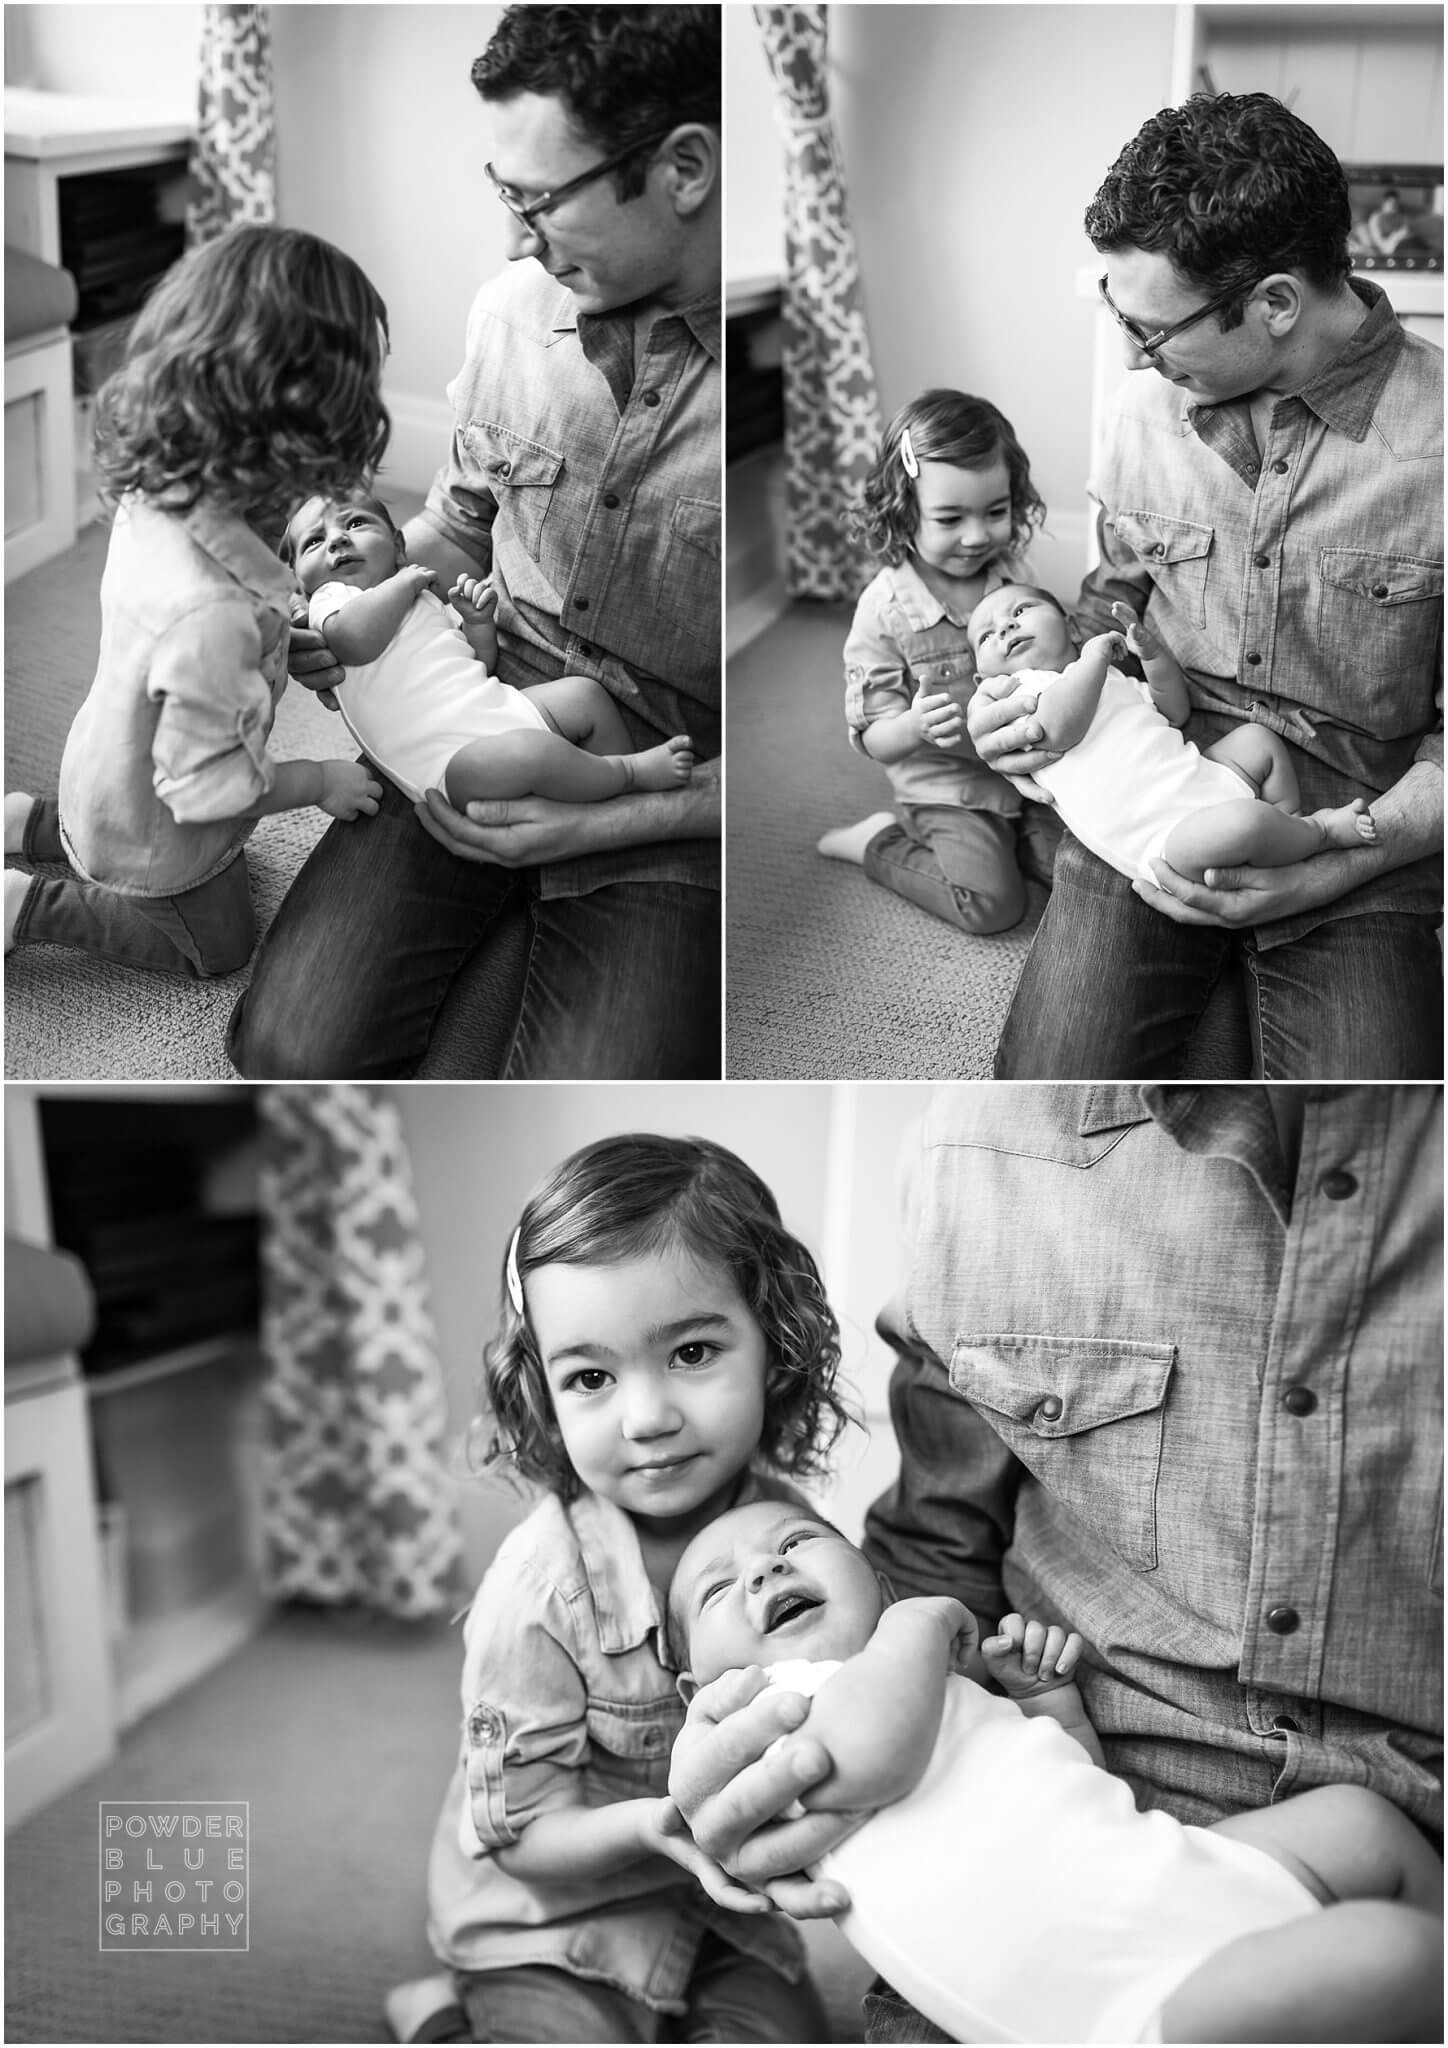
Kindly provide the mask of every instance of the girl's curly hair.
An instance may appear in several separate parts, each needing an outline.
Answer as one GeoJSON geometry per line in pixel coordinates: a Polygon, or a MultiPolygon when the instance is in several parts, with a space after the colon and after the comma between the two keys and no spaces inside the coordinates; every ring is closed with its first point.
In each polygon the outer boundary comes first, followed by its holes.
{"type": "Polygon", "coordinates": [[[915,484],[901,457],[901,439],[908,428],[916,458],[974,470],[1003,458],[1008,472],[1012,516],[1011,543],[1018,553],[1045,518],[1045,506],[1031,480],[1029,462],[1008,419],[990,401],[951,389],[933,388],[913,399],[891,419],[863,488],[861,503],[849,515],[852,535],[871,556],[892,567],[905,559],[919,529],[920,513],[915,484]]]}
{"type": "Polygon", "coordinates": [[[135,490],[184,512],[204,497],[220,500],[256,525],[282,521],[288,506],[315,492],[351,491],[381,461],[391,427],[379,390],[387,337],[386,306],[358,264],[330,244],[301,230],[247,224],[189,252],[158,285],[133,326],[124,362],[98,393],[94,455],[109,500],[135,490]]]}
{"type": "MultiPolygon", "coordinates": [[[[834,1388],[840,1361],[839,1328],[811,1254],[783,1225],[775,1199],[763,1181],[737,1156],[709,1140],[636,1133],[606,1138],[576,1152],[553,1171],[524,1206],[513,1247],[516,1274],[525,1287],[528,1272],[552,1263],[611,1264],[675,1247],[729,1273],[767,1341],[765,1416],[757,1457],[777,1472],[796,1477],[824,1470],[828,1451],[852,1417],[834,1388]]],[[[484,1386],[492,1431],[484,1452],[487,1464],[503,1461],[568,1501],[581,1491],[558,1429],[544,1367],[526,1317],[511,1302],[505,1258],[500,1329],[484,1353],[484,1386]]]]}

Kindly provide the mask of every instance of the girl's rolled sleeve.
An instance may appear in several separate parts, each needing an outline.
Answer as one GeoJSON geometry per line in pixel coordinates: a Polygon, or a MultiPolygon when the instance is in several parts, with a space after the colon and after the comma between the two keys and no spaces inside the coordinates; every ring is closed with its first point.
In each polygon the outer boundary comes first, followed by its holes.
{"type": "Polygon", "coordinates": [[[256,618],[248,603],[209,606],[176,622],[156,645],[149,669],[146,694],[158,708],[152,747],[154,791],[178,823],[209,823],[242,817],[271,789],[275,770],[266,750],[273,718],[272,692],[262,670],[262,638],[256,618]]]}
{"type": "Polygon", "coordinates": [[[485,1851],[510,1846],[537,1814],[583,1803],[582,1768],[587,1752],[587,1689],[569,1646],[572,1633],[567,1602],[555,1588],[525,1570],[505,1570],[501,1559],[485,1579],[467,1621],[463,1688],[463,1757],[472,1827],[477,1846],[485,1851]]]}
{"type": "Polygon", "coordinates": [[[864,753],[863,732],[879,718],[896,716],[910,708],[913,692],[911,675],[899,645],[863,603],[855,618],[845,644],[846,717],[851,745],[864,753]]]}

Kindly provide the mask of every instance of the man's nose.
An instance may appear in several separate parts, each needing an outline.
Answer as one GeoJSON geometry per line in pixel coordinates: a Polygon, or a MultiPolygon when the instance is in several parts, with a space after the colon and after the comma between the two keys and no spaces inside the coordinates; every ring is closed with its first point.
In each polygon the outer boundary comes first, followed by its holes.
{"type": "Polygon", "coordinates": [[[1144,369],[1157,367],[1156,357],[1141,347],[1123,332],[1122,343],[1126,366],[1129,371],[1139,371],[1144,369]]]}
{"type": "Polygon", "coordinates": [[[519,219],[517,215],[508,212],[505,235],[505,253],[508,261],[514,261],[533,256],[538,256],[546,245],[546,236],[540,228],[519,219]]]}

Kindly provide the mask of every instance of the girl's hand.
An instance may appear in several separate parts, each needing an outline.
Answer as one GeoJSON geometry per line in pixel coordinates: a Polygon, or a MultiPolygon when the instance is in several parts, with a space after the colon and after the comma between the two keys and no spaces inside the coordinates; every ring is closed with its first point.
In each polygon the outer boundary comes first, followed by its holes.
{"type": "Polygon", "coordinates": [[[999,1632],[979,1645],[990,1674],[1008,1695],[1016,1700],[1033,1697],[1071,1683],[1084,1646],[1081,1636],[1058,1625],[1047,1625],[1012,1612],[1002,1619],[999,1632]]]}
{"type": "Polygon", "coordinates": [[[665,1857],[696,1878],[708,1895],[720,1905],[737,1912],[759,1914],[773,1911],[770,1900],[735,1881],[694,1842],[680,1811],[670,1798],[638,1801],[638,1837],[642,1853],[665,1857]]]}
{"type": "Polygon", "coordinates": [[[361,763],[341,760],[320,762],[322,787],[317,806],[335,819],[350,820],[361,814],[373,815],[377,812],[383,791],[382,786],[361,763]]]}
{"type": "Polygon", "coordinates": [[[922,687],[913,701],[911,709],[916,720],[923,740],[940,747],[952,745],[963,737],[965,730],[965,718],[962,709],[948,693],[926,693],[922,687]]]}
{"type": "Polygon", "coordinates": [[[1110,607],[1111,613],[1123,630],[1127,649],[1141,661],[1154,658],[1163,651],[1161,643],[1155,634],[1129,605],[1116,601],[1110,607]]]}

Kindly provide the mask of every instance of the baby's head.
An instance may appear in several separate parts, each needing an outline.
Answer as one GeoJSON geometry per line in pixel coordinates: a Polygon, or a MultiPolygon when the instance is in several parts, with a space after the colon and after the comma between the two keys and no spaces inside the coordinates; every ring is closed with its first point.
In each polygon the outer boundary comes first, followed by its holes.
{"type": "Polygon", "coordinates": [[[726,1511],[697,1534],[680,1557],[671,1582],[668,1607],[669,1636],[681,1671],[681,1690],[689,1693],[731,1669],[794,1659],[844,1660],[866,1647],[887,1602],[881,1580],[861,1552],[817,1513],[777,1501],[758,1501],[726,1511]]]}
{"type": "Polygon", "coordinates": [[[1035,586],[1007,583],[981,600],[970,615],[967,631],[978,674],[989,677],[1012,674],[1022,670],[1061,671],[1078,652],[1077,638],[1068,614],[1050,592],[1035,586]]]}
{"type": "Polygon", "coordinates": [[[308,498],[290,518],[279,549],[282,559],[295,569],[304,595],[310,597],[322,584],[339,581],[360,589],[374,588],[396,572],[405,559],[405,541],[384,503],[376,497],[360,491],[338,498],[315,496],[308,498]]]}

